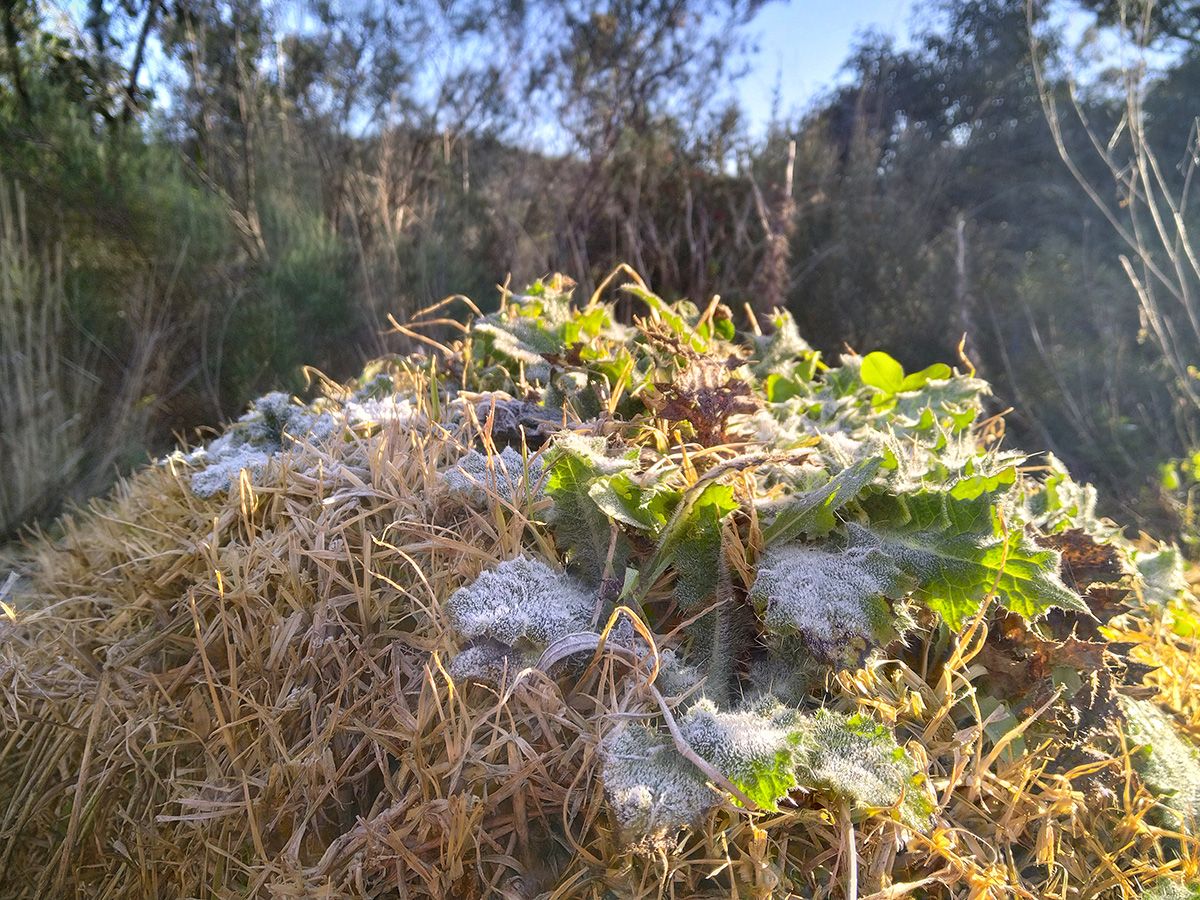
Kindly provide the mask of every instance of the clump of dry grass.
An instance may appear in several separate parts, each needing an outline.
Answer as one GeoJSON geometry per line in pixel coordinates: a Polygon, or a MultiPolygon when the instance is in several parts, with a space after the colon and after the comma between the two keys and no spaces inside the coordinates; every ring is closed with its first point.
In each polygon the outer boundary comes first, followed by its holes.
{"type": "MultiPolygon", "coordinates": [[[[1200,866],[1195,837],[1153,824],[1156,801],[1139,782],[1131,743],[1061,766],[1060,746],[1027,730],[1047,708],[1028,710],[998,735],[976,692],[995,619],[981,614],[957,637],[927,626],[893,654],[827,679],[825,706],[868,713],[894,728],[929,779],[938,803],[933,830],[917,835],[886,815],[856,816],[813,795],[795,794],[780,812],[747,813],[730,801],[671,844],[625,846],[605,806],[597,751],[602,736],[622,717],[654,715],[643,672],[608,654],[555,680],[536,669],[495,689],[454,683],[446,663],[457,647],[444,604],[453,592],[485,569],[525,551],[557,563],[555,544],[542,523],[549,502],[536,491],[491,490],[482,505],[455,496],[438,475],[487,438],[493,420],[432,409],[427,367],[396,360],[385,373],[419,403],[416,417],[367,425],[292,446],[253,485],[246,475],[228,494],[202,500],[189,489],[190,472],[179,460],[140,472],[113,494],[63,519],[59,536],[32,542],[31,586],[0,618],[0,892],[7,896],[785,897],[1136,897],[1157,878],[1192,879],[1200,866]]],[[[1152,615],[1114,627],[1114,638],[1131,642],[1187,729],[1200,735],[1195,646],[1152,615]]]]}
{"type": "Polygon", "coordinates": [[[0,181],[0,385],[0,469],[0,536],[12,532],[21,522],[38,517],[55,506],[64,485],[74,481],[82,459],[86,423],[81,412],[95,400],[96,382],[64,353],[65,289],[61,254],[35,253],[29,239],[23,194],[0,181]]]}

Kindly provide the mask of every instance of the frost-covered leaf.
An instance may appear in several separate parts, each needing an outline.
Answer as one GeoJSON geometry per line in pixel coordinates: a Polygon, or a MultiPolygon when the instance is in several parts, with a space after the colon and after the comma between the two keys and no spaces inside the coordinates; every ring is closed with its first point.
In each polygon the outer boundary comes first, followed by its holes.
{"type": "Polygon", "coordinates": [[[480,424],[490,423],[490,438],[497,447],[511,447],[516,451],[521,451],[523,447],[540,448],[555,434],[562,429],[561,413],[557,413],[537,403],[515,398],[503,391],[488,391],[454,401],[473,405],[475,417],[480,424]]]}
{"type": "Polygon", "coordinates": [[[1147,890],[1141,894],[1141,900],[1200,900],[1200,883],[1186,883],[1160,878],[1147,890]]]}
{"type": "Polygon", "coordinates": [[[535,648],[517,649],[494,640],[484,638],[469,644],[459,651],[450,661],[449,674],[457,681],[474,681],[498,686],[507,676],[510,680],[521,670],[535,664],[541,653],[535,648]]]}
{"type": "Polygon", "coordinates": [[[566,635],[589,629],[596,606],[596,595],[579,582],[536,559],[522,556],[499,563],[494,569],[486,570],[472,583],[455,591],[447,602],[447,610],[455,630],[463,639],[474,640],[485,638],[510,646],[543,647],[566,635]]]}
{"type": "MultiPolygon", "coordinates": [[[[379,425],[392,424],[425,424],[426,420],[410,397],[394,394],[388,394],[383,396],[370,395],[361,400],[353,399],[347,402],[345,408],[346,420],[352,425],[375,424],[379,425]]],[[[378,376],[389,383],[391,379],[384,376],[378,376]]]]}
{"type": "Polygon", "coordinates": [[[790,496],[771,509],[772,517],[763,530],[764,540],[769,544],[789,542],[802,534],[812,537],[823,537],[833,530],[836,524],[835,512],[855,498],[871,483],[881,464],[881,458],[869,458],[857,461],[831,478],[824,485],[797,495],[790,496]]]}
{"type": "Polygon", "coordinates": [[[252,482],[260,481],[275,451],[263,450],[251,444],[224,445],[219,438],[210,447],[205,468],[191,475],[191,490],[198,496],[206,498],[227,490],[237,482],[243,470],[247,471],[252,482]]]}
{"type": "Polygon", "coordinates": [[[1162,545],[1154,551],[1133,551],[1128,555],[1136,573],[1136,581],[1139,592],[1146,602],[1160,608],[1169,607],[1185,595],[1188,587],[1182,555],[1176,545],[1162,545]]]}
{"type": "MultiPolygon", "coordinates": [[[[680,733],[690,748],[730,781],[759,808],[773,811],[794,790],[809,790],[853,802],[856,806],[873,811],[895,808],[897,817],[912,829],[925,830],[934,809],[925,782],[909,755],[897,745],[890,731],[865,716],[847,716],[822,710],[811,716],[766,697],[740,710],[722,711],[709,700],[698,701],[678,722],[680,733]]],[[[610,804],[627,837],[660,839],[679,827],[695,823],[720,800],[720,795],[705,786],[703,775],[676,750],[666,733],[627,724],[614,731],[602,744],[603,777],[610,804]]]]}
{"type": "Polygon", "coordinates": [[[248,412],[237,420],[224,434],[209,444],[183,457],[185,462],[204,465],[203,469],[192,474],[191,487],[198,496],[209,497],[226,490],[236,483],[243,469],[248,471],[252,480],[257,480],[266,470],[274,454],[291,447],[299,440],[321,440],[330,436],[337,428],[336,420],[327,413],[317,413],[292,402],[288,394],[273,392],[256,399],[248,412]]]}
{"type": "Polygon", "coordinates": [[[1030,491],[1025,498],[1025,515],[1027,520],[1045,533],[1052,533],[1073,529],[1081,529],[1100,541],[1109,541],[1119,536],[1119,530],[1096,514],[1097,492],[1093,485],[1075,482],[1060,461],[1051,454],[1046,454],[1046,462],[1049,472],[1037,490],[1030,491]]]}
{"type": "Polygon", "coordinates": [[[463,495],[474,501],[485,499],[489,491],[493,491],[506,501],[512,501],[520,496],[522,488],[531,493],[539,487],[542,465],[540,459],[532,458],[527,465],[525,458],[511,447],[506,447],[503,451],[491,457],[474,450],[468,451],[456,465],[441,473],[442,481],[451,493],[463,495]]]}
{"type": "MultiPolygon", "coordinates": [[[[599,578],[603,573],[612,536],[612,525],[608,516],[591,495],[592,486],[599,480],[633,468],[634,462],[628,458],[613,458],[606,455],[604,440],[566,433],[557,437],[548,457],[545,493],[554,499],[554,507],[549,517],[557,543],[565,550],[571,568],[586,577],[599,578]]],[[[620,567],[624,560],[616,557],[614,564],[620,567]]]]}
{"type": "Polygon", "coordinates": [[[512,298],[503,310],[478,319],[473,326],[473,332],[486,352],[500,355],[528,365],[536,365],[544,362],[544,356],[562,351],[564,344],[563,328],[574,318],[570,292],[563,290],[545,289],[512,298]]]}
{"type": "Polygon", "coordinates": [[[1121,706],[1126,718],[1126,732],[1131,742],[1145,746],[1134,758],[1135,768],[1147,787],[1161,802],[1165,818],[1170,826],[1193,832],[1200,822],[1200,749],[1182,733],[1180,727],[1167,712],[1151,701],[1121,697],[1121,706]]]}
{"type": "Polygon", "coordinates": [[[756,580],[750,591],[750,598],[761,612],[768,634],[797,635],[812,654],[839,667],[858,665],[870,650],[896,638],[895,617],[886,598],[902,596],[908,581],[889,555],[876,548],[862,546],[845,548],[793,545],[770,548],[760,561],[756,580]]]}
{"type": "Polygon", "coordinates": [[[918,581],[915,596],[944,617],[951,628],[957,629],[978,610],[984,598],[994,590],[1001,605],[1030,620],[1055,607],[1089,614],[1085,602],[1065,585],[1058,574],[1059,558],[1055,551],[1038,547],[1021,528],[999,533],[990,498],[985,495],[968,499],[956,498],[949,492],[924,491],[909,495],[880,498],[869,511],[875,513],[870,527],[851,525],[852,545],[878,548],[889,554],[899,567],[918,581]]]}
{"type": "Polygon", "coordinates": [[[605,793],[614,816],[628,839],[662,840],[683,826],[694,824],[720,801],[720,795],[707,785],[705,778],[692,763],[679,754],[669,737],[658,731],[639,724],[626,724],[619,727],[605,739],[601,747],[605,793]]]}
{"type": "Polygon", "coordinates": [[[890,427],[897,433],[919,433],[936,434],[939,430],[959,434],[972,426],[982,409],[981,392],[986,383],[956,375],[955,378],[945,381],[932,382],[920,391],[896,394],[894,407],[887,413],[890,427]]]}
{"type": "Polygon", "coordinates": [[[690,709],[679,725],[685,740],[699,755],[711,763],[761,809],[776,810],[778,803],[799,785],[796,775],[796,749],[801,743],[800,729],[807,723],[805,717],[796,710],[776,704],[739,711],[721,712],[709,700],[701,700],[690,709]]]}
{"type": "Polygon", "coordinates": [[[805,786],[850,800],[858,807],[872,809],[896,808],[899,819],[910,828],[927,830],[934,807],[924,778],[907,752],[897,744],[893,735],[888,729],[864,715],[847,716],[821,709],[806,723],[800,754],[800,780],[805,786]]]}
{"type": "Polygon", "coordinates": [[[790,313],[784,310],[775,310],[769,320],[773,330],[767,335],[753,337],[756,361],[751,369],[757,377],[764,379],[768,399],[773,401],[787,399],[786,396],[772,397],[771,379],[783,380],[791,384],[793,389],[799,390],[799,382],[812,380],[818,355],[801,336],[794,319],[790,313]],[[794,372],[796,360],[803,360],[802,372],[794,372]]]}

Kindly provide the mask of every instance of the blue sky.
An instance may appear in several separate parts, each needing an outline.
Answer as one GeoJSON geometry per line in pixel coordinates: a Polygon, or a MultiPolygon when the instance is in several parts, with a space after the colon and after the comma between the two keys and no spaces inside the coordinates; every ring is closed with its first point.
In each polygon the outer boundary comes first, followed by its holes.
{"type": "Polygon", "coordinates": [[[790,3],[775,2],[765,7],[753,23],[752,31],[757,33],[759,54],[751,60],[750,70],[739,86],[738,93],[752,127],[758,131],[769,121],[775,90],[779,88],[780,112],[784,115],[805,109],[814,97],[836,82],[839,71],[858,35],[870,28],[892,35],[901,43],[909,35],[915,0],[794,0],[790,3]]]}

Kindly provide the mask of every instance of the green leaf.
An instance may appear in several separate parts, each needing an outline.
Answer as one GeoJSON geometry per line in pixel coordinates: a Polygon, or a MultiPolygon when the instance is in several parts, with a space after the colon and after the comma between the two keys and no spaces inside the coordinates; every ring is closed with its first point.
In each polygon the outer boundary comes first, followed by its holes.
{"type": "Polygon", "coordinates": [[[1002,606],[1028,619],[1034,619],[1054,607],[1089,613],[1083,600],[1065,586],[1058,575],[1059,554],[1039,547],[1020,528],[1000,535],[989,495],[960,499],[948,492],[924,491],[905,496],[885,495],[868,504],[868,515],[873,514],[871,527],[851,526],[852,545],[877,547],[888,553],[902,570],[914,577],[919,585],[913,595],[942,616],[954,630],[978,611],[983,600],[994,590],[1002,606]]]}
{"type": "Polygon", "coordinates": [[[860,460],[840,472],[819,488],[788,498],[778,508],[770,522],[762,531],[767,545],[791,541],[803,533],[813,538],[827,535],[836,525],[835,512],[857,497],[873,480],[883,461],[877,457],[860,460]]]}
{"type": "Polygon", "coordinates": [[[913,760],[897,743],[889,730],[863,714],[848,716],[820,709],[802,731],[803,739],[800,750],[799,780],[802,785],[849,800],[859,807],[872,810],[894,808],[901,822],[922,832],[928,829],[934,808],[923,774],[919,773],[913,760]]]}
{"type": "MultiPolygon", "coordinates": [[[[579,574],[593,578],[602,577],[612,535],[612,525],[608,516],[591,496],[592,487],[596,482],[632,468],[634,464],[630,459],[612,458],[605,455],[603,438],[586,438],[570,433],[558,437],[548,457],[545,491],[554,501],[554,507],[549,517],[557,544],[565,550],[570,567],[579,574]]],[[[620,544],[614,565],[624,565],[624,544],[620,544]]]]}
{"type": "Polygon", "coordinates": [[[916,391],[924,387],[932,380],[945,380],[951,378],[953,373],[948,365],[941,363],[931,365],[922,371],[906,375],[903,379],[898,392],[916,391]]]}
{"type": "Polygon", "coordinates": [[[766,377],[763,383],[763,388],[768,402],[782,402],[802,393],[803,389],[799,383],[777,372],[773,372],[766,377]]]}
{"type": "Polygon", "coordinates": [[[888,395],[894,395],[902,390],[905,377],[905,373],[901,364],[888,354],[881,351],[874,351],[863,358],[860,372],[860,376],[864,384],[874,387],[888,395]]]}
{"type": "Polygon", "coordinates": [[[733,781],[746,796],[760,808],[773,811],[778,809],[778,802],[799,786],[795,770],[794,755],[792,751],[781,749],[766,759],[752,759],[733,781]]]}
{"type": "Polygon", "coordinates": [[[687,491],[661,535],[654,554],[641,571],[636,589],[637,599],[641,599],[669,567],[674,566],[677,572],[677,598],[685,607],[698,603],[710,596],[717,584],[720,568],[721,540],[721,520],[738,507],[731,486],[714,482],[700,482],[687,491]]]}
{"type": "Polygon", "coordinates": [[[562,338],[564,345],[569,346],[598,337],[611,323],[610,314],[608,308],[602,305],[598,305],[589,311],[576,313],[575,317],[565,323],[562,328],[562,338]]]}
{"type": "Polygon", "coordinates": [[[640,483],[628,472],[623,471],[611,476],[599,477],[592,482],[588,492],[590,497],[603,512],[613,519],[634,528],[657,535],[666,524],[672,511],[682,496],[681,492],[657,483],[646,485],[640,483]]]}
{"type": "Polygon", "coordinates": [[[1017,474],[1016,466],[1008,466],[994,473],[983,472],[959,479],[950,489],[950,494],[954,499],[963,500],[973,500],[985,494],[991,494],[1003,487],[1010,486],[1015,483],[1017,474]]]}
{"type": "Polygon", "coordinates": [[[684,609],[690,609],[710,598],[716,589],[719,580],[721,549],[721,520],[737,507],[731,486],[714,484],[704,491],[697,504],[682,525],[674,554],[674,563],[676,570],[676,598],[684,609]]]}

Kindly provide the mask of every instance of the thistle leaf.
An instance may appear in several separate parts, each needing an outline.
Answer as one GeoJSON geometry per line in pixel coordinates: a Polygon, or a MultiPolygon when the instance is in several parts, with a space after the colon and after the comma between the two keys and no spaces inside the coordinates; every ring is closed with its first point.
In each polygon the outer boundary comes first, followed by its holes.
{"type": "MultiPolygon", "coordinates": [[[[911,829],[927,830],[934,807],[922,774],[888,729],[861,715],[848,716],[821,709],[811,716],[769,699],[736,711],[721,711],[709,700],[700,700],[678,721],[680,734],[695,753],[711,764],[762,810],[777,810],[780,802],[797,789],[812,790],[848,800],[869,811],[895,809],[895,815],[911,829]]],[[[676,751],[666,734],[640,726],[621,726],[602,743],[603,775],[608,800],[627,837],[660,839],[681,826],[693,824],[719,801],[719,795],[705,786],[702,774],[676,751]]]]}
{"type": "Polygon", "coordinates": [[[447,601],[447,610],[454,628],[461,637],[470,640],[487,639],[511,646],[544,647],[561,637],[588,628],[596,605],[595,594],[579,582],[536,559],[521,556],[499,563],[495,568],[485,571],[472,583],[455,591],[447,601]]]}
{"type": "Polygon", "coordinates": [[[802,534],[812,537],[821,537],[830,533],[836,525],[835,512],[858,496],[874,478],[881,465],[881,458],[871,458],[858,461],[831,478],[827,483],[815,489],[789,498],[781,504],[768,525],[763,530],[763,537],[767,544],[784,543],[793,540],[802,534]]]}
{"type": "Polygon", "coordinates": [[[642,725],[628,724],[616,729],[601,745],[605,791],[610,808],[626,838],[660,840],[682,827],[696,822],[720,801],[720,795],[707,785],[705,778],[693,764],[680,755],[667,735],[642,725]]]}
{"type": "Polygon", "coordinates": [[[888,524],[867,528],[851,525],[851,545],[879,548],[891,556],[901,570],[917,579],[916,597],[942,616],[953,630],[961,627],[993,590],[1002,606],[1030,620],[1055,607],[1089,614],[1087,606],[1079,596],[1065,586],[1058,575],[1059,555],[1054,551],[1038,547],[1023,530],[1002,531],[998,528],[989,494],[965,499],[943,491],[922,491],[907,496],[889,496],[871,505],[871,522],[883,521],[888,524]]]}
{"type": "MultiPolygon", "coordinates": [[[[586,438],[572,434],[565,434],[556,438],[555,446],[549,455],[545,491],[554,501],[554,507],[549,517],[554,529],[556,541],[565,551],[571,568],[585,577],[599,578],[603,573],[612,536],[612,526],[608,514],[598,506],[590,491],[597,482],[633,468],[634,462],[627,458],[613,458],[605,455],[603,438],[586,438]]],[[[620,543],[614,563],[619,569],[624,563],[624,545],[620,543]]]]}
{"type": "Polygon", "coordinates": [[[776,704],[763,708],[729,712],[719,711],[710,701],[702,700],[692,707],[681,724],[681,730],[686,741],[702,757],[709,761],[761,809],[778,810],[778,802],[799,786],[796,772],[798,760],[796,752],[802,741],[801,730],[806,724],[806,718],[796,710],[776,704]]]}
{"type": "Polygon", "coordinates": [[[1144,746],[1133,758],[1135,768],[1145,785],[1159,800],[1162,806],[1162,815],[1168,827],[1184,829],[1192,833],[1200,821],[1200,749],[1181,734],[1180,728],[1165,711],[1151,701],[1121,697],[1121,706],[1126,718],[1126,730],[1131,741],[1144,746]]]}
{"type": "Polygon", "coordinates": [[[677,506],[671,519],[662,532],[654,554],[640,574],[636,588],[639,597],[649,590],[663,573],[673,565],[677,571],[677,598],[685,608],[695,605],[713,594],[719,579],[721,547],[721,520],[739,507],[731,486],[713,482],[691,487],[677,506]]]}
{"type": "Polygon", "coordinates": [[[610,476],[602,476],[595,479],[589,488],[589,495],[598,507],[611,518],[633,528],[657,535],[668,522],[671,512],[682,496],[681,492],[658,483],[641,484],[628,472],[622,471],[610,476]]]}
{"type": "Polygon", "coordinates": [[[898,745],[888,729],[864,715],[846,716],[821,709],[805,725],[800,756],[799,780],[805,786],[849,800],[860,808],[873,809],[894,808],[900,821],[919,831],[927,831],[934,808],[924,776],[917,771],[915,763],[906,751],[898,745]]]}
{"type": "Polygon", "coordinates": [[[869,651],[896,638],[893,612],[886,598],[903,595],[907,580],[890,556],[877,548],[855,547],[842,549],[797,545],[769,549],[759,564],[757,577],[749,596],[762,616],[768,635],[797,635],[808,650],[822,660],[843,667],[858,665],[869,651]]]}

